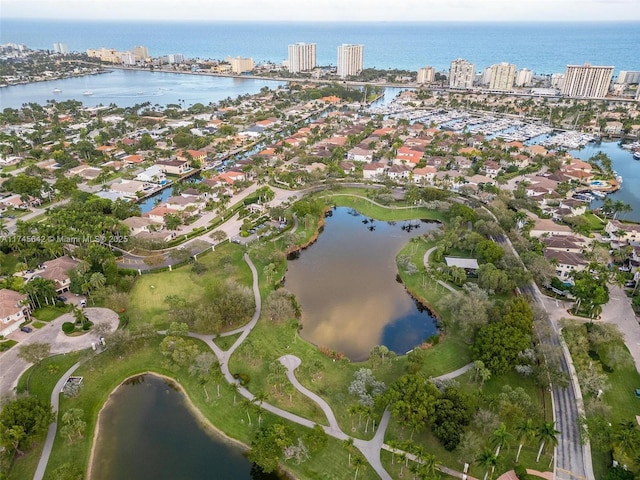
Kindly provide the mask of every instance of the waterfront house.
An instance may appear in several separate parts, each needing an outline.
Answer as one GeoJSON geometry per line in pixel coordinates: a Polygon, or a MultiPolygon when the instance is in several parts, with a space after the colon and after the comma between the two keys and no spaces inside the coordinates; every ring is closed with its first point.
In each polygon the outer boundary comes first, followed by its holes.
{"type": "Polygon", "coordinates": [[[173,160],[160,160],[155,163],[158,165],[163,173],[167,174],[176,175],[182,175],[186,173],[191,170],[190,161],[185,159],[182,160],[178,159],[173,160]]]}
{"type": "Polygon", "coordinates": [[[6,337],[10,334],[15,331],[26,321],[28,314],[27,295],[21,294],[12,290],[6,289],[0,289],[0,336],[6,337]]]}
{"type": "Polygon", "coordinates": [[[135,178],[135,180],[142,182],[152,183],[160,185],[164,185],[167,181],[165,173],[161,169],[160,165],[153,165],[138,174],[135,178]]]}
{"type": "Polygon", "coordinates": [[[626,244],[632,242],[640,242],[640,225],[634,224],[623,223],[618,220],[609,220],[605,227],[605,231],[609,236],[610,240],[617,243],[622,243],[626,244]]]}
{"type": "Polygon", "coordinates": [[[142,195],[147,188],[148,184],[137,180],[121,180],[120,182],[112,183],[110,186],[110,191],[114,192],[125,198],[135,199],[142,195]]]}

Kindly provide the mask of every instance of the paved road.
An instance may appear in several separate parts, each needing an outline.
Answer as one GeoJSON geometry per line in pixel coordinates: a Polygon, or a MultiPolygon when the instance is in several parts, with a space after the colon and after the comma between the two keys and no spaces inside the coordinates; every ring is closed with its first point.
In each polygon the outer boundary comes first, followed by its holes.
{"type": "Polygon", "coordinates": [[[640,373],[640,324],[631,306],[630,300],[626,295],[623,289],[615,285],[610,287],[610,300],[603,308],[601,317],[603,322],[610,323],[616,325],[623,334],[625,339],[625,343],[629,350],[634,360],[638,372],[640,373]]]}
{"type": "MultiPolygon", "coordinates": [[[[0,354],[0,398],[11,397],[15,394],[15,388],[21,375],[29,368],[30,364],[18,357],[19,346],[37,342],[50,343],[52,354],[60,354],[90,348],[92,342],[96,342],[97,337],[91,331],[85,335],[74,337],[69,337],[62,332],[61,327],[65,321],[75,321],[71,313],[63,315],[39,329],[34,329],[33,333],[14,332],[9,338],[19,339],[19,344],[7,351],[0,354]]],[[[117,314],[110,309],[102,308],[86,308],[85,311],[89,319],[95,323],[108,322],[113,330],[117,328],[119,320],[117,314]]]]}
{"type": "MultiPolygon", "coordinates": [[[[437,247],[433,247],[426,251],[424,256],[423,261],[425,268],[429,269],[429,260],[431,253],[437,249],[437,247]]],[[[438,284],[442,285],[444,287],[453,293],[457,295],[460,293],[459,291],[447,284],[447,283],[440,280],[436,280],[438,284]]]]}

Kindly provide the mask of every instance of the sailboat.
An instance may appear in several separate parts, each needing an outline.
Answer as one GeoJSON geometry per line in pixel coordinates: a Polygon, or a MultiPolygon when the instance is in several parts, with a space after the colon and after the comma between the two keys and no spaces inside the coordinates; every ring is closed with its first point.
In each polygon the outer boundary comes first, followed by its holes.
{"type": "Polygon", "coordinates": [[[89,90],[85,90],[83,93],[83,95],[88,96],[93,95],[93,92],[89,90]]]}

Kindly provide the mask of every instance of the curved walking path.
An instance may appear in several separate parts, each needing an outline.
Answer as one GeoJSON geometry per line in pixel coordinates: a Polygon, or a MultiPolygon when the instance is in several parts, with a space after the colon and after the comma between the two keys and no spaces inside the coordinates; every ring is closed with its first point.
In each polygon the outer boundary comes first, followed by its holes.
{"type": "MultiPolygon", "coordinates": [[[[429,269],[429,259],[432,252],[437,249],[437,246],[431,248],[425,252],[424,256],[423,261],[425,268],[429,269]]],[[[447,283],[440,280],[436,280],[438,284],[439,284],[447,289],[457,295],[461,293],[460,292],[449,285],[447,283]]]]}

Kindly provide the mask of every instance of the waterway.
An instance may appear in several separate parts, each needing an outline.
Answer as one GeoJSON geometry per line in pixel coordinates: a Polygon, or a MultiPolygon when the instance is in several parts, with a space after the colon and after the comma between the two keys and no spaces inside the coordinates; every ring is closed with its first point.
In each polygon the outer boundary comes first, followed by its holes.
{"type": "Polygon", "coordinates": [[[46,104],[48,100],[63,101],[74,99],[81,102],[86,106],[94,106],[114,104],[121,107],[128,107],[146,102],[163,106],[169,104],[180,104],[188,107],[196,103],[207,104],[229,98],[235,98],[241,95],[258,93],[263,86],[274,89],[285,83],[255,78],[236,78],[201,75],[114,69],[106,73],[6,87],[0,89],[0,108],[19,108],[25,103],[46,104]],[[53,89],[59,89],[60,93],[54,93],[53,89]]]}
{"type": "Polygon", "coordinates": [[[395,258],[400,249],[411,239],[439,227],[434,223],[417,221],[392,223],[370,219],[349,208],[339,207],[330,212],[324,229],[315,243],[301,253],[298,259],[289,261],[285,287],[295,294],[302,308],[302,337],[315,344],[343,353],[354,361],[365,360],[374,346],[382,344],[402,355],[438,331],[435,317],[416,303],[396,279],[397,269],[395,258]],[[409,224],[418,228],[406,229],[409,224]]]}
{"type": "MultiPolygon", "coordinates": [[[[620,189],[608,196],[613,202],[620,200],[632,206],[633,212],[621,214],[621,219],[640,222],[640,191],[637,186],[640,185],[640,161],[634,160],[631,152],[620,147],[619,142],[605,142],[597,143],[593,142],[586,145],[586,147],[580,150],[570,151],[572,155],[585,161],[600,152],[607,154],[611,158],[614,171],[623,177],[623,182],[620,189]]],[[[591,203],[591,208],[595,209],[601,206],[602,201],[597,200],[591,203]]]]}
{"type": "Polygon", "coordinates": [[[100,434],[97,442],[92,469],[92,480],[135,479],[173,480],[177,479],[204,480],[216,479],[225,480],[278,480],[278,475],[267,475],[259,471],[244,457],[240,448],[204,430],[186,406],[184,395],[164,379],[148,374],[134,377],[120,386],[111,396],[100,416],[100,434]]]}

